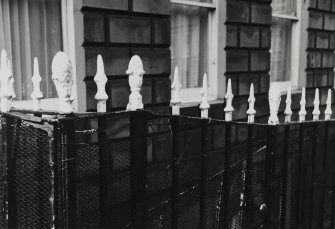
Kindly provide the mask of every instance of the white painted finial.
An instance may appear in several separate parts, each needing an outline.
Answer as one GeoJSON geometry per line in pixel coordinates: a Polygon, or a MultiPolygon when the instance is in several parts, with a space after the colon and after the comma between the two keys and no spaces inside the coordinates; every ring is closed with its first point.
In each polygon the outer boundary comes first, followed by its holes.
{"type": "Polygon", "coordinates": [[[288,86],[287,93],[286,104],[286,108],[284,112],[285,116],[285,123],[287,123],[291,122],[292,113],[293,113],[291,109],[292,100],[291,95],[291,86],[288,86]]]}
{"type": "Polygon", "coordinates": [[[281,100],[280,88],[278,84],[272,84],[269,91],[269,102],[270,114],[268,122],[268,124],[275,125],[279,123],[278,114],[279,107],[281,100]]]}
{"type": "Polygon", "coordinates": [[[234,96],[232,92],[231,80],[229,77],[227,87],[227,91],[225,96],[226,102],[226,107],[224,108],[225,116],[225,120],[227,121],[231,121],[232,119],[232,114],[234,110],[234,109],[232,105],[232,101],[234,96]]]}
{"type": "Polygon", "coordinates": [[[180,97],[179,92],[182,87],[181,82],[180,84],[179,70],[178,66],[176,66],[174,72],[174,77],[173,82],[171,86],[171,96],[170,105],[172,108],[172,115],[180,115],[180,107],[181,101],[180,97]]]}
{"type": "Polygon", "coordinates": [[[71,95],[72,91],[72,86],[74,83],[72,77],[72,65],[67,55],[63,52],[57,52],[57,53],[54,57],[52,63],[52,79],[55,85],[59,99],[59,106],[58,111],[62,113],[72,113],[73,111],[73,107],[72,103],[74,99],[73,99],[71,95]]]}
{"type": "Polygon", "coordinates": [[[318,87],[315,91],[315,98],[313,103],[314,105],[314,109],[312,113],[313,115],[313,121],[315,121],[319,120],[319,117],[321,113],[319,108],[320,102],[319,96],[319,92],[318,87]]]}
{"type": "Polygon", "coordinates": [[[247,111],[248,119],[248,123],[254,123],[254,122],[256,111],[254,107],[256,99],[255,100],[254,91],[254,87],[253,82],[250,87],[250,91],[248,101],[249,105],[249,109],[247,111]]]}
{"type": "Polygon", "coordinates": [[[0,68],[0,83],[1,87],[0,92],[1,102],[0,109],[1,107],[1,112],[9,112],[11,107],[10,100],[16,97],[14,89],[14,80],[12,72],[11,67],[10,61],[7,58],[7,54],[5,50],[2,50],[0,63],[1,63],[0,68]]]}
{"type": "Polygon", "coordinates": [[[42,79],[40,75],[39,68],[38,60],[35,56],[34,60],[33,71],[32,81],[33,85],[33,91],[31,95],[31,97],[33,101],[33,110],[38,111],[36,110],[40,110],[40,101],[43,97],[40,84],[41,84],[42,79]]]}
{"type": "Polygon", "coordinates": [[[141,87],[143,83],[143,76],[145,72],[143,68],[143,64],[142,61],[140,57],[136,55],[134,55],[131,59],[129,63],[128,69],[125,73],[129,75],[129,83],[131,91],[131,93],[129,97],[129,102],[127,106],[127,110],[135,111],[135,110],[139,109],[143,109],[144,105],[143,107],[142,97],[140,93],[141,87]]]}
{"type": "Polygon", "coordinates": [[[208,118],[208,111],[210,107],[210,106],[208,102],[207,91],[208,85],[207,80],[207,74],[205,73],[203,77],[203,83],[201,93],[202,101],[199,107],[200,107],[201,111],[201,118],[208,118]]]}
{"type": "Polygon", "coordinates": [[[329,120],[331,119],[332,111],[331,107],[332,103],[331,98],[332,89],[329,89],[328,91],[328,95],[327,99],[326,104],[327,105],[325,111],[325,120],[329,120]]]}
{"type": "Polygon", "coordinates": [[[305,87],[303,87],[302,90],[302,92],[300,104],[301,107],[299,113],[299,121],[301,122],[305,121],[305,118],[307,114],[306,107],[305,109],[306,105],[306,94],[305,87]]]}
{"type": "Polygon", "coordinates": [[[95,98],[97,101],[97,112],[106,112],[107,108],[106,106],[106,102],[108,99],[108,95],[107,95],[105,87],[108,80],[106,75],[105,73],[103,60],[101,55],[98,55],[97,60],[97,70],[94,80],[96,82],[97,88],[97,92],[95,96],[95,98]]]}

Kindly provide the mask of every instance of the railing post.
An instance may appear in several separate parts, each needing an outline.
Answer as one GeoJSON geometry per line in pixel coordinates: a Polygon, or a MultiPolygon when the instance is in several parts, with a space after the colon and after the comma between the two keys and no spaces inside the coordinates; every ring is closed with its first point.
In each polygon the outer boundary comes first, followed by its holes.
{"type": "Polygon", "coordinates": [[[106,84],[108,80],[106,75],[105,73],[103,60],[101,55],[98,55],[97,60],[97,70],[94,80],[97,86],[97,92],[95,96],[95,98],[97,101],[97,112],[106,112],[107,109],[106,104],[107,99],[108,101],[108,96],[106,92],[106,84]]]}
{"type": "Polygon", "coordinates": [[[268,122],[268,124],[275,125],[279,123],[278,114],[279,107],[281,100],[280,89],[278,85],[276,84],[272,84],[269,91],[269,100],[270,116],[268,122]]]}
{"type": "Polygon", "coordinates": [[[208,118],[208,111],[210,107],[209,102],[208,104],[207,91],[208,86],[207,79],[207,75],[205,72],[203,79],[203,84],[201,92],[202,101],[199,107],[201,110],[201,118],[208,118]]]}
{"type": "Polygon", "coordinates": [[[327,99],[326,104],[327,105],[324,113],[325,113],[325,120],[329,120],[331,119],[332,111],[331,107],[332,103],[331,99],[332,93],[331,95],[332,89],[329,89],[328,91],[328,95],[327,99]]]}
{"type": "Polygon", "coordinates": [[[225,121],[232,121],[232,114],[234,110],[233,106],[232,105],[232,101],[234,96],[233,96],[231,83],[231,79],[228,79],[227,90],[225,97],[226,101],[226,107],[224,108],[225,116],[225,121]]]}
{"type": "Polygon", "coordinates": [[[249,105],[249,109],[247,111],[248,119],[248,123],[254,123],[256,111],[254,107],[255,102],[256,100],[254,94],[254,87],[253,82],[250,87],[250,92],[248,100],[249,105]]]}
{"type": "Polygon", "coordinates": [[[292,102],[291,95],[291,88],[292,87],[288,86],[287,93],[286,104],[286,108],[284,112],[285,116],[285,123],[289,123],[291,122],[291,118],[293,111],[292,113],[291,106],[292,102]]]}
{"type": "Polygon", "coordinates": [[[302,92],[300,104],[301,107],[299,113],[299,120],[300,122],[304,122],[305,120],[305,118],[307,114],[305,107],[306,105],[306,96],[305,87],[303,87],[302,90],[302,92]]]}
{"type": "Polygon", "coordinates": [[[315,92],[315,98],[313,103],[314,105],[314,109],[312,115],[313,113],[313,121],[315,121],[319,120],[320,112],[321,114],[319,107],[320,103],[319,96],[319,92],[318,87],[315,92]]]}
{"type": "Polygon", "coordinates": [[[1,86],[0,90],[1,104],[0,103],[1,112],[6,112],[10,111],[11,105],[11,99],[15,98],[16,97],[14,89],[14,80],[12,72],[11,67],[10,61],[7,58],[7,54],[5,50],[2,50],[0,64],[1,62],[0,69],[0,84],[1,86]]]}
{"type": "Polygon", "coordinates": [[[73,98],[71,94],[72,92],[73,79],[72,78],[72,65],[67,55],[63,52],[58,52],[54,57],[52,63],[52,79],[55,85],[59,99],[59,106],[58,111],[61,113],[72,113],[74,109],[72,104],[74,99],[73,98]]]}
{"type": "Polygon", "coordinates": [[[199,228],[202,229],[206,229],[206,222],[207,224],[206,217],[206,208],[207,210],[206,202],[207,190],[206,186],[207,172],[207,152],[208,132],[208,120],[202,120],[201,125],[201,149],[200,166],[201,164],[200,171],[200,211],[199,209],[200,215],[200,224],[199,228]]]}
{"type": "Polygon", "coordinates": [[[33,85],[33,91],[31,95],[31,96],[33,103],[33,110],[36,111],[40,110],[40,101],[43,97],[43,95],[40,86],[42,79],[40,75],[39,68],[38,60],[35,56],[34,60],[33,71],[32,81],[33,85]]]}
{"type": "Polygon", "coordinates": [[[143,111],[137,111],[130,113],[130,170],[131,176],[130,187],[131,199],[131,228],[146,228],[147,201],[146,197],[147,171],[146,169],[147,165],[147,149],[148,119],[150,118],[147,112],[143,111]]]}
{"type": "Polygon", "coordinates": [[[143,109],[144,106],[142,101],[142,97],[140,93],[141,87],[143,83],[143,76],[145,72],[143,68],[143,64],[141,58],[136,55],[131,58],[131,59],[129,63],[128,69],[126,72],[127,75],[129,75],[129,83],[131,91],[131,93],[129,97],[129,102],[127,106],[127,110],[134,111],[138,109],[143,109]]]}
{"type": "Polygon", "coordinates": [[[171,86],[171,96],[170,105],[172,108],[172,115],[180,115],[180,107],[181,101],[180,97],[179,92],[182,86],[181,85],[179,77],[179,70],[178,66],[176,66],[174,72],[174,77],[173,82],[171,86]]]}

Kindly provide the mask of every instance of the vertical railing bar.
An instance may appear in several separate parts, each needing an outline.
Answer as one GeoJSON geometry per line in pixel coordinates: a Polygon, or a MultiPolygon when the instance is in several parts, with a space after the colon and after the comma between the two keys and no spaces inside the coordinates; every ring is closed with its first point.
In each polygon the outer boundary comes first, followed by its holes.
{"type": "Polygon", "coordinates": [[[58,127],[59,129],[58,123],[54,123],[53,126],[53,132],[52,136],[53,140],[52,144],[53,158],[54,163],[53,168],[54,178],[53,176],[54,200],[54,212],[55,216],[54,217],[54,227],[57,228],[64,227],[61,223],[59,212],[61,208],[62,210],[61,202],[58,197],[59,197],[59,155],[59,150],[58,146],[59,142],[59,132],[58,127]]]}
{"type": "Polygon", "coordinates": [[[285,126],[284,145],[284,150],[282,164],[282,168],[283,174],[282,181],[281,200],[281,228],[285,229],[286,216],[287,196],[287,190],[288,170],[288,165],[289,161],[288,157],[289,145],[290,134],[289,136],[290,128],[290,126],[288,125],[285,126]]]}
{"type": "Polygon", "coordinates": [[[207,190],[206,186],[207,170],[207,151],[208,131],[208,121],[207,119],[203,119],[202,121],[201,119],[201,151],[200,160],[201,166],[200,170],[201,174],[200,181],[200,223],[200,229],[206,229],[206,223],[207,225],[206,218],[206,204],[207,190]]]}
{"type": "Polygon", "coordinates": [[[320,228],[323,228],[324,226],[324,208],[327,184],[327,177],[328,169],[327,164],[328,156],[327,158],[328,150],[328,144],[329,126],[329,121],[326,121],[325,124],[325,128],[324,145],[324,149],[323,162],[322,160],[323,166],[322,165],[323,171],[323,177],[324,181],[321,188],[321,201],[322,201],[320,205],[320,218],[319,222],[320,224],[320,228]]]}
{"type": "Polygon", "coordinates": [[[248,128],[247,153],[246,168],[246,170],[244,192],[245,204],[243,212],[243,228],[247,229],[248,225],[251,223],[250,216],[249,214],[252,208],[253,203],[252,196],[252,181],[253,151],[253,137],[254,127],[251,123],[250,125],[249,123],[248,128]]]}
{"type": "Polygon", "coordinates": [[[16,151],[12,149],[14,145],[13,142],[12,137],[14,134],[13,128],[14,122],[13,118],[8,117],[6,118],[7,136],[7,163],[8,169],[7,173],[8,191],[8,227],[11,228],[17,228],[17,214],[15,190],[14,180],[15,178],[15,163],[16,151]]]}
{"type": "Polygon", "coordinates": [[[106,218],[107,220],[106,210],[107,194],[108,185],[107,178],[107,156],[106,149],[107,151],[106,128],[107,126],[106,117],[102,116],[98,118],[98,130],[99,152],[99,197],[100,223],[100,227],[102,227],[106,226],[106,218]]]}
{"type": "Polygon", "coordinates": [[[178,185],[179,181],[178,177],[179,169],[178,163],[179,153],[179,124],[180,120],[179,116],[173,116],[170,121],[171,121],[172,139],[172,157],[171,161],[172,169],[172,174],[171,195],[171,224],[172,228],[178,228],[178,185]]]}
{"type": "Polygon", "coordinates": [[[271,203],[271,194],[273,190],[273,184],[274,172],[275,160],[274,161],[275,153],[274,151],[275,149],[274,143],[276,142],[276,126],[269,126],[268,129],[267,145],[266,149],[265,170],[264,203],[265,205],[261,206],[261,210],[265,211],[264,212],[264,228],[271,228],[271,211],[273,207],[271,203]]]}
{"type": "Polygon", "coordinates": [[[64,138],[66,147],[64,152],[65,166],[65,187],[67,188],[66,193],[67,208],[68,212],[66,214],[66,221],[69,228],[76,228],[76,171],[76,159],[75,130],[75,126],[74,119],[68,119],[62,123],[62,128],[64,131],[64,138]]]}
{"type": "Polygon", "coordinates": [[[224,160],[224,164],[223,181],[221,181],[221,194],[220,192],[221,198],[220,208],[219,219],[219,228],[228,228],[229,226],[229,206],[230,184],[230,172],[231,142],[231,123],[227,121],[225,131],[225,145],[224,160]]]}
{"type": "Polygon", "coordinates": [[[316,146],[317,142],[316,140],[317,136],[316,132],[317,122],[313,123],[313,127],[312,142],[312,156],[311,160],[312,168],[311,180],[310,195],[309,204],[310,202],[309,213],[309,227],[312,228],[313,228],[313,221],[314,195],[315,176],[315,169],[316,151],[316,146]]]}
{"type": "Polygon", "coordinates": [[[304,141],[304,123],[300,123],[299,128],[299,140],[298,159],[298,163],[297,184],[296,191],[297,195],[296,202],[296,212],[295,217],[296,215],[296,221],[295,228],[300,228],[300,227],[302,223],[302,218],[301,211],[299,210],[303,209],[300,207],[301,199],[301,191],[302,193],[301,186],[301,180],[302,166],[304,141]]]}

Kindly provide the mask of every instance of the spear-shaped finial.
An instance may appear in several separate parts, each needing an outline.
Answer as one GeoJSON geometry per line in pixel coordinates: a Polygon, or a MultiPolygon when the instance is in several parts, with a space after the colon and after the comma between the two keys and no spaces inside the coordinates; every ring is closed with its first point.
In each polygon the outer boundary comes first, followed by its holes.
{"type": "Polygon", "coordinates": [[[35,56],[34,60],[33,69],[32,84],[33,82],[33,93],[32,91],[31,97],[33,101],[33,110],[38,111],[36,110],[40,110],[40,101],[43,97],[42,90],[41,92],[40,86],[42,79],[40,75],[39,68],[38,60],[35,56]]]}
{"type": "Polygon", "coordinates": [[[173,82],[171,86],[171,96],[170,105],[172,108],[172,115],[179,115],[180,113],[180,107],[181,101],[180,97],[179,92],[182,86],[180,82],[179,71],[178,65],[177,67],[176,65],[174,72],[174,77],[173,82]]]}
{"type": "Polygon", "coordinates": [[[4,50],[2,50],[0,60],[0,82],[1,88],[0,92],[1,102],[1,111],[3,112],[7,112],[9,111],[11,107],[10,100],[16,97],[14,89],[14,80],[12,72],[11,67],[10,61],[7,58],[7,52],[4,50]]]}
{"type": "Polygon", "coordinates": [[[270,116],[268,122],[269,124],[274,125],[278,124],[279,123],[278,114],[279,107],[281,100],[280,88],[278,84],[272,84],[269,91],[269,98],[270,116]]]}
{"type": "Polygon", "coordinates": [[[107,108],[106,107],[106,102],[108,99],[108,95],[107,95],[105,87],[108,80],[106,75],[105,73],[103,60],[101,55],[98,55],[97,60],[97,70],[94,80],[97,86],[97,94],[96,92],[95,98],[97,101],[97,112],[106,112],[107,108]]]}
{"type": "Polygon", "coordinates": [[[231,80],[229,77],[227,87],[227,91],[225,96],[226,102],[226,107],[224,108],[225,116],[225,120],[227,121],[231,121],[232,119],[232,114],[234,110],[234,109],[232,105],[232,101],[234,96],[232,92],[231,80]]]}
{"type": "Polygon", "coordinates": [[[291,93],[291,86],[288,86],[287,93],[286,104],[286,108],[284,112],[285,116],[285,123],[287,123],[291,122],[291,118],[293,111],[292,113],[291,106],[292,102],[291,93]]]}
{"type": "Polygon", "coordinates": [[[128,67],[128,69],[125,73],[129,75],[129,83],[131,91],[131,93],[129,97],[129,101],[127,106],[127,110],[135,111],[135,110],[139,109],[143,109],[144,106],[142,101],[142,97],[140,93],[142,84],[143,84],[143,76],[145,72],[143,68],[143,63],[141,59],[138,55],[134,55],[130,60],[128,67]]]}
{"type": "Polygon", "coordinates": [[[208,118],[208,111],[210,107],[210,106],[208,102],[207,91],[208,86],[207,79],[207,74],[205,73],[203,77],[203,84],[201,92],[202,102],[200,105],[201,113],[201,118],[208,118]]]}
{"type": "Polygon", "coordinates": [[[256,100],[254,94],[254,87],[253,82],[250,87],[250,92],[248,100],[249,105],[249,109],[247,111],[248,119],[248,123],[254,123],[254,122],[256,111],[254,107],[255,102],[256,100]]]}
{"type": "Polygon", "coordinates": [[[300,104],[301,107],[299,113],[299,121],[301,122],[305,121],[305,118],[307,114],[306,107],[305,109],[306,103],[306,94],[305,87],[303,87],[302,90],[302,92],[300,104]]]}
{"type": "Polygon", "coordinates": [[[320,113],[321,113],[319,108],[320,102],[319,96],[319,92],[318,87],[315,91],[315,98],[313,103],[314,105],[314,109],[312,113],[313,115],[313,121],[315,121],[319,120],[320,113]]]}
{"type": "Polygon", "coordinates": [[[330,88],[328,91],[328,95],[327,99],[326,104],[327,105],[325,111],[325,120],[329,120],[331,119],[332,111],[331,107],[332,103],[331,98],[331,94],[332,90],[330,88]]]}

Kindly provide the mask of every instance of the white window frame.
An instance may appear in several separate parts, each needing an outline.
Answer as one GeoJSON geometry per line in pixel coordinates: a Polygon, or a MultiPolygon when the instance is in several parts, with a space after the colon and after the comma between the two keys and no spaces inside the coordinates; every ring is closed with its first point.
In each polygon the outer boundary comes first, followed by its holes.
{"type": "MultiPolygon", "coordinates": [[[[302,33],[303,29],[307,30],[307,27],[303,21],[304,15],[303,11],[308,9],[304,9],[304,5],[302,0],[297,0],[296,11],[296,16],[289,15],[285,14],[279,14],[273,13],[272,16],[277,18],[288,19],[292,21],[291,40],[291,65],[290,80],[288,81],[270,82],[270,84],[277,84],[282,92],[286,92],[289,85],[292,90],[296,90],[305,85],[305,83],[301,83],[301,74],[302,76],[301,67],[303,64],[302,59],[304,55],[304,51],[301,45],[306,43],[302,42],[303,35],[302,33]]],[[[270,49],[270,53],[272,53],[272,49],[270,49]]],[[[307,37],[307,33],[306,35],[305,37],[307,37]]]]}
{"type": "MultiPolygon", "coordinates": [[[[208,22],[208,39],[209,43],[208,50],[208,72],[207,72],[209,84],[208,93],[208,100],[210,101],[218,99],[218,69],[217,65],[218,47],[218,13],[219,9],[218,5],[218,1],[222,0],[215,0],[211,3],[198,2],[190,0],[170,0],[171,3],[202,7],[212,9],[212,11],[209,15],[208,22]]],[[[194,105],[192,103],[201,101],[201,94],[200,96],[201,87],[196,88],[182,88],[180,91],[180,97],[184,106],[190,105],[190,106],[194,105]]],[[[201,73],[202,75],[205,73],[201,73]]],[[[182,75],[179,77],[183,77],[182,75]]]]}
{"type": "MultiPolygon", "coordinates": [[[[62,32],[63,50],[68,56],[72,64],[73,69],[72,70],[72,75],[74,83],[72,87],[72,96],[74,99],[74,110],[79,111],[77,98],[82,98],[78,96],[77,74],[76,51],[75,29],[74,6],[74,0],[61,0],[61,8],[62,28],[62,32]]],[[[46,98],[41,100],[41,104],[40,105],[42,110],[57,110],[58,105],[58,98],[46,98]]],[[[12,107],[16,109],[32,109],[32,100],[19,100],[17,101],[13,100],[12,107]]],[[[52,77],[51,76],[44,76],[46,77],[52,77]]]]}

